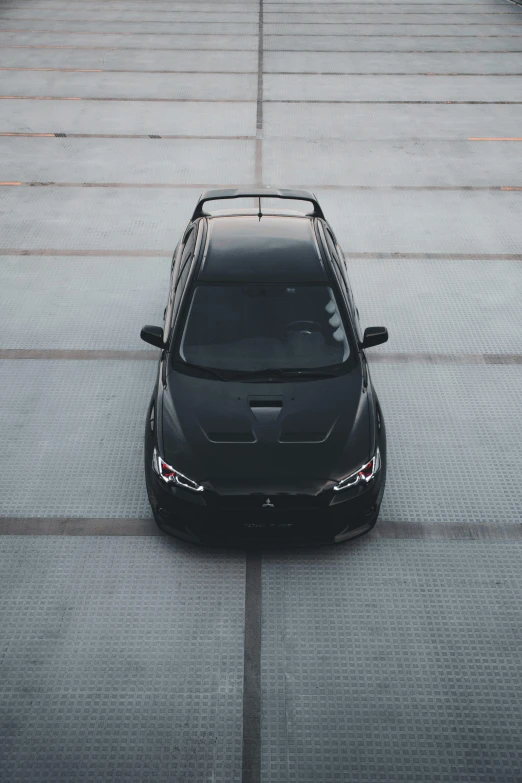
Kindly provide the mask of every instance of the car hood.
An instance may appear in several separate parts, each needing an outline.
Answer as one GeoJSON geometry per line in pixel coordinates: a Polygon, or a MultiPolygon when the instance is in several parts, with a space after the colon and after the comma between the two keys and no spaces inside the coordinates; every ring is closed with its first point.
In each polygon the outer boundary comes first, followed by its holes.
{"type": "Polygon", "coordinates": [[[164,459],[176,469],[219,493],[282,492],[318,493],[330,481],[338,480],[368,460],[372,450],[368,399],[360,371],[355,371],[331,378],[275,383],[224,382],[192,376],[174,371],[169,375],[168,385],[163,394],[161,443],[164,459]]]}

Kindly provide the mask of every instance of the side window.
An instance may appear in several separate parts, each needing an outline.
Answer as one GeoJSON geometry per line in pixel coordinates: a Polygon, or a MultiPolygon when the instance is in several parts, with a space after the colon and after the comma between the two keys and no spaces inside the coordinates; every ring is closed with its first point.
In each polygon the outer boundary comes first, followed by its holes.
{"type": "Polygon", "coordinates": [[[330,253],[339,266],[340,262],[339,256],[337,252],[336,245],[335,241],[329,229],[325,226],[325,235],[328,246],[330,253]]]}
{"type": "Polygon", "coordinates": [[[195,246],[196,235],[196,231],[193,227],[190,232],[184,237],[184,246],[180,249],[180,253],[176,252],[173,259],[170,284],[168,304],[165,313],[164,340],[166,341],[169,335],[174,306],[177,302],[176,297],[183,268],[183,265],[190,256],[195,246]]]}
{"type": "Polygon", "coordinates": [[[334,266],[341,283],[343,290],[347,297],[350,308],[353,308],[349,288],[346,281],[332,235],[331,234],[328,229],[325,229],[325,236],[329,252],[333,260],[334,266]]]}
{"type": "Polygon", "coordinates": [[[348,278],[346,261],[342,250],[335,240],[328,228],[325,228],[325,234],[329,250],[335,260],[337,260],[338,270],[343,281],[344,285],[343,287],[347,295],[348,302],[352,313],[354,322],[357,332],[358,339],[362,341],[362,333],[359,318],[359,313],[354,300],[350,284],[348,278]]]}
{"type": "Polygon", "coordinates": [[[343,269],[346,270],[347,268],[346,260],[343,252],[333,232],[329,226],[327,228],[325,225],[325,233],[327,234],[330,241],[334,247],[336,252],[336,256],[343,269]]]}
{"type": "Polygon", "coordinates": [[[185,244],[183,249],[179,266],[179,269],[175,285],[176,290],[177,289],[179,282],[187,263],[191,256],[193,252],[195,246],[196,238],[196,230],[192,229],[186,239],[185,244]]]}
{"type": "Polygon", "coordinates": [[[175,284],[174,297],[174,313],[177,309],[184,290],[191,267],[191,260],[192,260],[196,243],[196,238],[197,232],[194,228],[191,233],[186,242],[181,258],[179,273],[175,284]]]}
{"type": "Polygon", "coordinates": [[[343,260],[344,270],[344,278],[345,278],[354,315],[355,323],[358,334],[359,341],[362,341],[363,335],[360,323],[359,311],[354,299],[352,290],[350,282],[348,277],[347,266],[345,258],[339,245],[337,245],[337,249],[341,256],[343,260]]]}

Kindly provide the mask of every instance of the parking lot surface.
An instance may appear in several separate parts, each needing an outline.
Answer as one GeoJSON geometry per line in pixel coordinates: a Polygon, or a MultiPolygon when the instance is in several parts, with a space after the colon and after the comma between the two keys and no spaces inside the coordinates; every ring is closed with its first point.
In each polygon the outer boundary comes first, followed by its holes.
{"type": "Polygon", "coordinates": [[[519,783],[522,779],[522,571],[521,405],[522,371],[522,6],[503,0],[440,2],[191,2],[184,0],[0,0],[0,541],[0,780],[5,781],[187,781],[289,783],[519,783]],[[390,331],[390,343],[367,352],[388,429],[388,481],[378,526],[368,537],[338,547],[258,552],[193,548],[159,534],[148,507],[143,474],[143,424],[156,373],[156,351],[138,340],[143,323],[161,323],[174,247],[202,188],[245,185],[310,188],[315,192],[344,249],[363,327],[384,323],[390,331]]]}

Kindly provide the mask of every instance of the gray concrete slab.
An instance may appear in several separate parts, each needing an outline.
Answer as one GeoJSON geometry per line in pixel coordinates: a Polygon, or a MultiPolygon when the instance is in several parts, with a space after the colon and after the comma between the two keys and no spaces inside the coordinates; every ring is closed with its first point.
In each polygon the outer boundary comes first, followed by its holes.
{"type": "Polygon", "coordinates": [[[222,105],[209,102],[182,102],[169,104],[138,101],[121,102],[115,101],[64,101],[14,100],[0,102],[0,132],[71,133],[134,134],[218,136],[255,135],[256,113],[256,103],[228,103],[222,105]]]}
{"type": "Polygon", "coordinates": [[[187,223],[202,188],[157,190],[142,188],[109,189],[105,188],[4,188],[0,188],[0,208],[4,211],[2,237],[3,247],[38,249],[75,250],[86,249],[104,255],[103,250],[120,251],[127,249],[132,251],[151,250],[160,253],[171,253],[179,239],[180,233],[187,223]]]}
{"type": "Polygon", "coordinates": [[[305,3],[301,0],[289,1],[291,2],[266,2],[267,7],[275,7],[280,11],[286,10],[297,11],[308,11],[313,10],[317,7],[320,12],[335,12],[343,8],[351,12],[358,11],[368,12],[369,6],[378,13],[381,9],[387,12],[397,11],[401,12],[410,11],[417,13],[425,11],[429,13],[453,9],[464,11],[468,13],[473,13],[477,10],[491,12],[496,9],[507,10],[503,0],[493,0],[489,2],[478,2],[478,0],[459,0],[455,2],[448,2],[434,6],[430,0],[421,0],[415,3],[408,3],[401,0],[385,0],[370,3],[362,2],[333,2],[329,0],[309,0],[305,3]]]}
{"type": "Polygon", "coordinates": [[[2,395],[0,416],[4,435],[0,501],[0,515],[24,517],[84,517],[119,518],[151,516],[143,477],[143,449],[144,415],[153,390],[157,369],[153,361],[54,361],[2,360],[0,366],[2,395]],[[20,459],[29,459],[33,467],[30,481],[20,466],[20,459]]]}
{"type": "MultiPolygon", "coordinates": [[[[424,192],[421,199],[417,191],[354,191],[316,188],[325,212],[346,252],[411,253],[476,254],[519,254],[522,243],[522,226],[519,220],[521,193],[509,191],[483,192],[424,192]]],[[[144,188],[104,189],[49,187],[44,188],[0,187],[0,205],[4,212],[2,239],[3,247],[32,249],[51,248],[62,250],[86,248],[103,254],[103,250],[150,250],[167,253],[171,252],[202,188],[157,190],[144,188]]],[[[286,182],[287,186],[311,184],[286,182]]]]}
{"type": "MultiPolygon", "coordinates": [[[[444,52],[427,53],[419,52],[406,54],[395,52],[280,52],[270,51],[264,55],[264,68],[267,73],[274,71],[304,73],[308,72],[320,75],[331,72],[351,74],[364,73],[380,73],[384,75],[395,73],[429,74],[440,73],[498,74],[511,73],[520,74],[522,70],[522,57],[507,53],[477,52],[456,53],[444,52]]],[[[11,62],[12,56],[4,54],[0,62],[11,62]]]]}
{"type": "Polygon", "coordinates": [[[72,98],[110,98],[189,100],[255,100],[256,94],[257,77],[253,74],[229,74],[226,79],[216,74],[157,74],[137,73],[133,74],[111,73],[77,73],[5,71],[2,75],[2,87],[5,95],[18,96],[42,96],[72,98]]]}
{"type": "Polygon", "coordinates": [[[210,0],[198,3],[196,8],[190,0],[183,2],[169,2],[169,0],[148,0],[146,6],[138,0],[89,0],[89,2],[77,2],[77,0],[45,0],[22,3],[18,0],[3,0],[2,9],[10,13],[16,14],[25,13],[29,15],[34,15],[36,11],[47,10],[51,9],[69,13],[74,15],[79,8],[84,15],[93,12],[111,13],[112,12],[141,15],[150,13],[193,14],[219,13],[220,18],[231,13],[240,14],[258,11],[258,0],[235,0],[231,2],[214,2],[210,0]]]}
{"type": "Polygon", "coordinates": [[[255,141],[178,139],[174,140],[150,139],[96,139],[20,138],[14,144],[12,138],[0,138],[0,156],[5,156],[7,162],[2,169],[2,176],[8,180],[59,182],[91,182],[191,184],[195,182],[248,183],[254,178],[255,162],[255,141]]]}
{"type": "Polygon", "coordinates": [[[3,537],[1,553],[1,626],[9,642],[2,655],[2,725],[0,729],[0,775],[4,781],[77,781],[212,780],[224,783],[241,781],[242,652],[244,585],[244,563],[241,555],[191,551],[163,538],[33,538],[3,537]]]}
{"type": "MultiPolygon", "coordinates": [[[[253,4],[250,10],[239,10],[243,7],[237,4],[234,11],[222,11],[214,5],[207,6],[207,10],[196,10],[201,8],[200,3],[192,10],[181,11],[172,9],[169,4],[158,5],[154,8],[142,5],[133,7],[129,4],[102,4],[90,2],[82,4],[79,8],[73,8],[71,4],[63,8],[56,4],[36,5],[29,7],[13,7],[4,11],[4,5],[0,6],[0,27],[4,21],[71,21],[71,30],[77,22],[83,21],[94,22],[102,20],[104,22],[118,22],[129,26],[133,24],[140,25],[144,22],[157,24],[155,29],[163,29],[164,23],[184,24],[189,23],[208,24],[246,23],[258,25],[258,6],[253,4]]],[[[498,17],[491,15],[493,23],[498,17]]]]}
{"type": "Polygon", "coordinates": [[[520,547],[504,543],[462,542],[380,542],[367,539],[348,548],[267,557],[263,567],[263,632],[262,649],[263,725],[263,780],[269,782],[351,780],[367,783],[384,780],[397,783],[442,780],[517,782],[519,778],[521,706],[517,694],[520,673],[519,574],[520,547]]]}
{"type": "Polygon", "coordinates": [[[441,76],[389,75],[384,82],[382,77],[369,75],[351,76],[348,80],[345,76],[325,75],[319,78],[306,74],[302,75],[294,74],[287,75],[265,74],[264,81],[264,95],[266,100],[349,101],[406,101],[457,101],[500,102],[519,101],[522,94],[522,76],[441,76]]]}
{"type": "Polygon", "coordinates": [[[239,38],[235,35],[216,35],[168,34],[142,35],[129,33],[124,35],[113,33],[102,35],[95,33],[78,32],[65,37],[63,33],[49,32],[0,32],[0,47],[4,45],[31,46],[48,46],[145,48],[154,49],[161,48],[194,50],[201,49],[236,49],[257,50],[258,39],[256,35],[243,35],[239,38]]]}
{"type": "MultiPolygon", "coordinates": [[[[66,8],[56,4],[44,4],[27,7],[15,6],[6,9],[3,3],[0,9],[0,21],[83,21],[120,21],[129,25],[143,21],[161,23],[168,22],[177,24],[199,22],[206,23],[258,23],[258,4],[228,6],[234,10],[220,10],[214,5],[192,7],[192,10],[178,10],[178,5],[163,4],[140,6],[136,5],[111,3],[103,4],[88,2],[75,9],[70,3],[66,8]]],[[[326,25],[349,24],[369,24],[390,22],[396,24],[417,24],[426,25],[437,24],[493,25],[521,21],[522,15],[517,8],[493,12],[475,11],[471,17],[469,11],[452,10],[451,6],[440,6],[438,11],[418,13],[411,12],[401,13],[402,5],[396,9],[374,11],[369,4],[366,11],[350,12],[351,4],[340,4],[325,17],[324,10],[313,10],[314,6],[309,6],[307,11],[278,11],[279,4],[267,4],[264,10],[264,21],[269,24],[289,23],[306,24],[319,22],[326,25]]]]}
{"type": "Polygon", "coordinates": [[[116,69],[135,71],[145,70],[190,71],[212,72],[221,71],[257,72],[257,51],[165,51],[126,49],[111,50],[107,49],[92,50],[76,49],[21,49],[4,47],[0,52],[0,67],[17,68],[59,68],[72,69],[76,68],[109,70],[116,69]]]}
{"type": "Polygon", "coordinates": [[[221,20],[230,14],[240,17],[258,12],[258,2],[243,2],[239,0],[230,3],[200,2],[196,8],[192,2],[147,2],[146,6],[137,0],[133,2],[119,2],[115,0],[104,2],[89,1],[81,3],[59,0],[26,3],[6,1],[1,6],[3,14],[17,16],[33,16],[52,11],[65,15],[74,17],[80,9],[82,15],[114,14],[134,16],[140,17],[147,16],[164,15],[170,18],[192,17],[205,18],[217,16],[221,20]]]}
{"type": "MultiPolygon", "coordinates": [[[[384,2],[331,2],[331,0],[322,0],[318,2],[304,2],[298,0],[294,2],[276,2],[264,3],[266,9],[275,12],[313,12],[323,14],[327,11],[329,19],[331,13],[337,13],[341,11],[350,13],[367,13],[371,12],[377,14],[410,13],[427,15],[431,16],[440,14],[453,13],[466,14],[469,21],[470,14],[474,16],[478,13],[515,13],[517,9],[507,5],[504,0],[497,0],[490,2],[477,2],[477,0],[465,0],[457,2],[447,2],[435,5],[427,0],[420,2],[412,3],[384,0],[384,2]]],[[[53,0],[53,5],[64,5],[53,0]]],[[[40,5],[50,5],[47,1],[40,5]]]]}
{"type": "Polygon", "coordinates": [[[426,191],[421,194],[415,191],[358,191],[324,190],[317,188],[316,192],[343,248],[348,252],[393,252],[461,254],[519,254],[522,241],[522,226],[518,220],[522,194],[518,192],[438,192],[426,191]]]}
{"type": "Polygon", "coordinates": [[[28,31],[34,30],[39,31],[58,32],[63,31],[65,36],[76,31],[99,34],[111,33],[124,34],[147,34],[156,35],[160,26],[161,35],[189,35],[193,34],[202,35],[220,34],[235,35],[255,35],[257,31],[257,22],[206,22],[148,21],[144,20],[138,23],[139,27],[135,21],[127,22],[125,18],[113,21],[93,20],[85,19],[79,15],[73,20],[55,20],[50,18],[48,22],[37,20],[0,19],[0,30],[28,31]]]}
{"type": "MultiPolygon", "coordinates": [[[[488,23],[481,25],[477,23],[443,24],[438,24],[431,22],[427,24],[381,22],[380,18],[372,23],[358,23],[344,24],[339,22],[334,25],[328,24],[322,24],[319,20],[311,24],[301,23],[296,30],[296,26],[291,22],[268,23],[264,25],[264,32],[268,35],[290,35],[296,33],[300,36],[330,36],[339,37],[345,35],[351,37],[367,36],[372,38],[379,36],[423,36],[473,37],[482,35],[491,36],[501,36],[520,35],[520,22],[508,21],[502,24],[494,24],[488,23]]],[[[16,23],[12,21],[1,22],[2,27],[6,29],[14,27],[16,23]]],[[[189,32],[197,32],[195,29],[189,32]]]]}
{"type": "Polygon", "coordinates": [[[348,186],[355,185],[378,187],[383,186],[489,186],[522,185],[522,178],[516,173],[522,169],[522,144],[508,144],[504,142],[488,143],[461,141],[418,141],[399,145],[396,141],[380,142],[377,146],[374,141],[345,141],[331,139],[310,141],[291,139],[268,139],[264,146],[264,171],[268,182],[298,182],[306,171],[307,181],[318,187],[322,184],[348,186]]]}
{"type": "Polygon", "coordinates": [[[442,365],[429,367],[415,364],[393,365],[373,363],[371,373],[385,416],[389,446],[388,480],[381,511],[383,520],[416,522],[424,525],[499,522],[519,525],[522,493],[515,471],[504,470],[503,464],[516,464],[521,434],[513,411],[517,410],[522,367],[494,366],[483,367],[442,365]]]}
{"type": "MultiPolygon", "coordinates": [[[[488,38],[483,38],[472,35],[465,37],[430,37],[410,36],[406,34],[395,36],[358,37],[355,33],[352,37],[340,36],[328,36],[318,37],[295,34],[286,36],[264,35],[264,50],[315,51],[400,51],[408,52],[415,51],[447,51],[451,52],[480,51],[511,51],[519,54],[522,49],[521,38],[499,36],[488,38]]],[[[8,34],[1,34],[0,42],[9,42],[8,34]]]]}
{"type": "Polygon", "coordinates": [[[349,275],[360,315],[362,328],[383,323],[389,328],[390,341],[377,350],[384,352],[463,354],[522,354],[522,312],[519,304],[522,296],[522,272],[519,261],[414,260],[408,261],[395,259],[377,260],[368,259],[360,260],[351,259],[347,262],[349,275]]]}
{"type": "Polygon", "coordinates": [[[522,107],[518,105],[436,105],[424,104],[382,105],[300,104],[269,103],[264,106],[264,135],[309,138],[375,139],[466,139],[470,137],[519,137],[522,124],[522,107]]]}
{"type": "Polygon", "coordinates": [[[170,276],[170,258],[130,258],[18,257],[14,256],[1,258],[0,275],[0,331],[2,335],[2,348],[18,348],[96,350],[145,350],[148,346],[140,340],[139,331],[145,323],[162,324],[170,276]]]}
{"type": "MultiPolygon", "coordinates": [[[[522,22],[522,14],[516,7],[511,10],[491,12],[491,6],[487,7],[489,12],[463,11],[457,6],[446,5],[434,6],[428,11],[416,13],[412,10],[402,13],[407,4],[402,4],[395,9],[389,10],[381,4],[364,6],[367,10],[351,12],[352,4],[332,5],[326,16],[324,9],[312,10],[314,6],[308,6],[308,11],[304,10],[294,12],[290,10],[282,11],[272,9],[279,9],[279,5],[267,5],[264,14],[264,21],[268,24],[319,24],[322,28],[331,25],[331,30],[336,31],[338,25],[351,25],[371,24],[372,28],[387,23],[398,25],[420,25],[424,26],[439,25],[483,25],[514,24],[522,22]]],[[[2,14],[2,18],[14,18],[14,10],[8,14],[2,14]]],[[[17,11],[15,16],[21,15],[17,11]]]]}

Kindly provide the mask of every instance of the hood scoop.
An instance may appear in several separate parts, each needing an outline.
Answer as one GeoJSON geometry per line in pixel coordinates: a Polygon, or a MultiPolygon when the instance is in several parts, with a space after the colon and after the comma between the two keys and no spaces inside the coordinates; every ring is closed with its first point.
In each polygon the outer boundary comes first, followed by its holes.
{"type": "Polygon", "coordinates": [[[257,397],[257,398],[249,398],[249,405],[252,412],[255,417],[260,424],[269,424],[276,421],[282,409],[283,403],[283,399],[257,397]]]}

